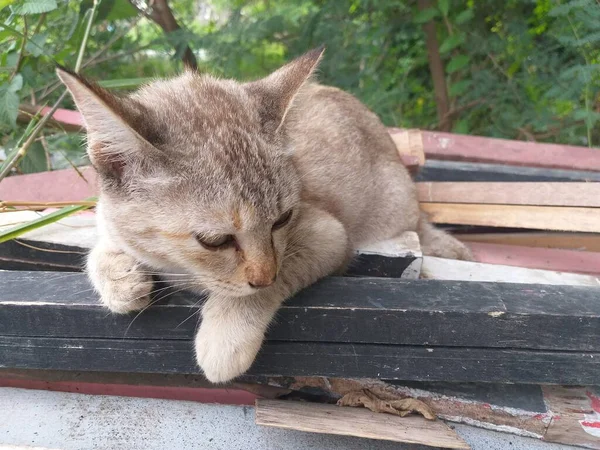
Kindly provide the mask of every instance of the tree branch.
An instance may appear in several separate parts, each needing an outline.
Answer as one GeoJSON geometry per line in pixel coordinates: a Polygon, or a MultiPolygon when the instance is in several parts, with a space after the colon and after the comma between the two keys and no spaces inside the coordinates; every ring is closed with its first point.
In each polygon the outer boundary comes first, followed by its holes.
{"type": "MultiPolygon", "coordinates": [[[[428,56],[430,71],[434,88],[438,119],[441,131],[450,131],[452,128],[452,121],[448,114],[450,110],[450,104],[445,76],[445,69],[439,51],[435,22],[432,20],[422,25],[426,40],[426,45],[428,56]]],[[[420,11],[432,8],[433,6],[430,0],[418,0],[418,7],[420,11]]]]}
{"type": "MultiPolygon", "coordinates": [[[[182,29],[176,20],[168,4],[167,0],[156,0],[149,2],[150,10],[146,10],[139,7],[135,0],[129,0],[133,7],[150,20],[151,20],[161,27],[166,34],[182,29]]],[[[192,69],[197,69],[197,59],[188,44],[184,50],[183,54],[181,58],[183,63],[188,67],[192,69]]]]}

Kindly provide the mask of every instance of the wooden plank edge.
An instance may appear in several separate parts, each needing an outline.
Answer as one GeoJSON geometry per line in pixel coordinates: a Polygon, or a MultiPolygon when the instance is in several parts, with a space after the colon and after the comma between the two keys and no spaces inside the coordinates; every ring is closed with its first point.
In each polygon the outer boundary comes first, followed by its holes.
{"type": "Polygon", "coordinates": [[[280,400],[263,400],[256,400],[255,421],[257,425],[267,426],[316,433],[320,433],[349,436],[425,445],[442,448],[461,449],[467,449],[471,448],[457,433],[441,421],[428,421],[420,416],[412,415],[403,418],[387,414],[374,413],[363,408],[342,407],[326,404],[308,403],[280,400]]]}

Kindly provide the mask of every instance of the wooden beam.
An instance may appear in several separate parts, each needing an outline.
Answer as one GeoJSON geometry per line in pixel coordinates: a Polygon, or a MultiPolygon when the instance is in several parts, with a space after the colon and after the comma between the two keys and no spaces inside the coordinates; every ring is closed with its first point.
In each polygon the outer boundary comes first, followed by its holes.
{"type": "Polygon", "coordinates": [[[561,181],[600,181],[600,172],[577,170],[551,169],[535,167],[505,166],[507,165],[435,160],[428,159],[415,178],[419,181],[423,181],[488,182],[548,181],[552,182],[561,181]]]}
{"type": "MultiPolygon", "coordinates": [[[[595,385],[600,383],[600,352],[540,351],[505,349],[367,344],[350,344],[267,341],[247,374],[261,377],[282,376],[306,377],[311,376],[362,378],[377,378],[387,380],[509,383],[531,383],[573,385],[595,385]]],[[[141,373],[175,373],[198,374],[191,341],[181,340],[68,338],[14,337],[0,336],[0,353],[4,367],[18,368],[84,371],[106,371],[141,373]]]]}
{"type": "MultiPolygon", "coordinates": [[[[518,348],[556,350],[597,351],[600,340],[600,288],[580,286],[539,286],[523,284],[504,284],[427,280],[412,280],[330,277],[302,291],[283,305],[268,337],[274,341],[360,343],[373,343],[395,345],[470,346],[505,348],[518,348]],[[557,328],[566,330],[562,340],[555,339],[557,328]]],[[[168,302],[159,302],[134,320],[135,315],[109,315],[99,302],[85,274],[56,274],[40,272],[0,272],[0,335],[57,338],[144,339],[191,340],[198,325],[192,314],[198,312],[198,298],[191,295],[161,291],[156,297],[167,295],[168,302]]]]}
{"type": "Polygon", "coordinates": [[[504,283],[541,284],[556,285],[589,286],[600,287],[600,276],[588,275],[518,267],[505,265],[489,264],[466,261],[460,261],[427,256],[423,258],[422,277],[431,280],[446,280],[504,283]]]}
{"type": "MultiPolygon", "coordinates": [[[[364,278],[328,278],[301,292],[282,307],[257,360],[248,374],[258,376],[338,376],[406,380],[583,384],[600,384],[600,315],[599,288],[575,286],[546,286],[445,281],[410,281],[364,278]]],[[[196,329],[197,297],[175,294],[138,316],[106,315],[84,274],[62,274],[0,272],[0,354],[4,368],[160,373],[198,373],[191,344],[196,329]]]]}
{"type": "Polygon", "coordinates": [[[559,249],[551,249],[471,242],[469,246],[478,262],[487,263],[557,271],[590,274],[596,276],[600,275],[600,252],[593,252],[559,249]]]}
{"type": "Polygon", "coordinates": [[[429,421],[420,416],[409,416],[403,418],[387,414],[375,413],[361,408],[343,407],[333,405],[279,400],[264,400],[258,399],[256,403],[256,424],[265,426],[297,430],[307,432],[340,435],[425,445],[451,449],[467,449],[471,447],[442,421],[429,421]]]}
{"type": "Polygon", "coordinates": [[[421,203],[422,210],[429,214],[431,221],[435,223],[524,228],[548,230],[587,232],[600,233],[600,209],[594,208],[506,205],[468,204],[446,203],[421,203]]]}
{"type": "Polygon", "coordinates": [[[550,182],[422,182],[417,184],[420,202],[435,203],[497,204],[514,205],[556,206],[589,207],[600,207],[600,183],[558,182],[554,183],[550,182]]]}
{"type": "Polygon", "coordinates": [[[454,233],[455,237],[464,242],[470,243],[471,242],[497,244],[531,247],[578,250],[581,251],[600,252],[600,234],[564,232],[529,232],[501,233],[491,232],[489,233],[454,233]]]}
{"type": "Polygon", "coordinates": [[[520,166],[591,171],[600,171],[600,153],[599,149],[575,146],[528,142],[437,132],[423,131],[423,142],[426,158],[431,159],[476,162],[520,166]]]}

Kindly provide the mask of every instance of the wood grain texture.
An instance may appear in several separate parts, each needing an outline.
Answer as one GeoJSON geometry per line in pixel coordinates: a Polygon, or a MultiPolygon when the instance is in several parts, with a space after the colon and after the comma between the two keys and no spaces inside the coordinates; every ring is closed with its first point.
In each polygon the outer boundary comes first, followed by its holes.
{"type": "Polygon", "coordinates": [[[534,167],[506,166],[507,165],[448,161],[442,161],[429,158],[414,179],[418,181],[435,181],[444,182],[448,181],[463,182],[525,182],[546,181],[550,182],[569,181],[600,181],[600,173],[587,170],[575,170],[553,169],[534,167]]]}
{"type": "Polygon", "coordinates": [[[564,232],[518,232],[502,233],[491,232],[489,233],[454,233],[455,237],[464,242],[472,242],[511,245],[518,246],[575,250],[593,252],[600,252],[600,234],[564,232]]]}
{"type": "Polygon", "coordinates": [[[544,436],[544,440],[593,449],[600,449],[600,393],[598,388],[586,387],[543,386],[544,400],[552,414],[554,418],[544,436]]]}
{"type": "Polygon", "coordinates": [[[595,252],[559,249],[553,249],[485,243],[471,242],[469,246],[475,258],[479,262],[548,270],[596,275],[600,275],[600,252],[595,252]]]}
{"type": "Polygon", "coordinates": [[[256,400],[256,424],[266,426],[310,432],[349,436],[425,445],[436,447],[456,449],[467,449],[471,447],[442,421],[428,421],[419,416],[410,416],[402,418],[386,414],[374,413],[361,408],[341,407],[333,405],[276,400],[260,400],[256,400]]]}
{"type": "MultiPolygon", "coordinates": [[[[268,336],[270,341],[291,342],[323,342],[431,346],[514,348],[548,350],[597,351],[600,340],[600,288],[584,286],[558,286],[427,280],[407,281],[392,279],[330,277],[300,292],[282,306],[268,336]],[[556,338],[556,329],[563,330],[560,340],[556,338]]],[[[61,274],[38,272],[0,272],[0,335],[22,337],[124,339],[192,340],[197,326],[198,298],[190,294],[177,293],[157,303],[134,320],[135,315],[107,315],[84,274],[61,274]]],[[[167,295],[168,291],[160,291],[157,296],[167,295]]]]}
{"type": "Polygon", "coordinates": [[[596,208],[533,206],[493,205],[445,203],[424,203],[420,206],[429,216],[432,222],[436,223],[523,228],[549,230],[587,232],[600,233],[600,209],[596,208]]]}
{"type": "Polygon", "coordinates": [[[585,207],[600,207],[600,183],[554,182],[422,182],[417,184],[419,198],[420,202],[437,203],[497,204],[510,205],[562,206],[585,207]]]}
{"type": "Polygon", "coordinates": [[[448,133],[423,131],[422,135],[425,154],[428,159],[435,159],[502,164],[507,165],[595,171],[600,171],[600,152],[596,149],[575,146],[528,142],[473,136],[460,135],[448,133]]]}

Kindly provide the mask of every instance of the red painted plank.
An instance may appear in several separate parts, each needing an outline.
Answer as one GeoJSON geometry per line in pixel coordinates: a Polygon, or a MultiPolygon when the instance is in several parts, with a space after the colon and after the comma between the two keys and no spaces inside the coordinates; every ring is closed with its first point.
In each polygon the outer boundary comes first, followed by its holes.
{"type": "Polygon", "coordinates": [[[551,270],[556,271],[600,275],[600,252],[591,252],[562,249],[530,247],[472,242],[468,242],[467,244],[478,262],[530,268],[551,270]]]}
{"type": "Polygon", "coordinates": [[[215,403],[233,405],[253,405],[258,396],[246,391],[235,389],[187,387],[159,386],[145,386],[118,384],[109,384],[81,382],[25,380],[0,378],[0,387],[8,387],[78,393],[93,395],[104,395],[147,398],[193,401],[205,403],[215,403]]]}
{"type": "Polygon", "coordinates": [[[74,201],[97,195],[96,182],[97,175],[92,167],[79,168],[85,180],[73,169],[68,169],[7,177],[0,184],[0,199],[7,201],[30,201],[49,202],[74,201]]]}
{"type": "Polygon", "coordinates": [[[600,149],[574,146],[542,143],[536,143],[462,135],[448,133],[423,131],[423,142],[426,159],[462,161],[523,166],[595,171],[600,171],[600,149]]]}
{"type": "MultiPolygon", "coordinates": [[[[64,109],[57,109],[53,115],[52,118],[58,122],[76,127],[84,128],[84,123],[81,114],[77,111],[70,110],[64,109]]],[[[41,111],[41,115],[44,116],[48,114],[51,109],[50,107],[44,107],[41,111]]]]}

